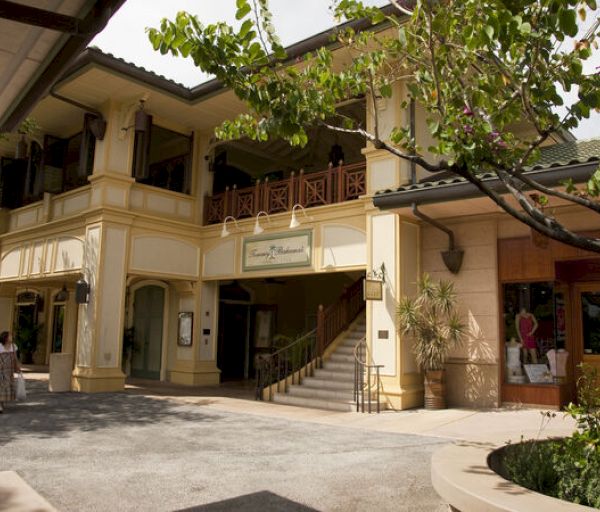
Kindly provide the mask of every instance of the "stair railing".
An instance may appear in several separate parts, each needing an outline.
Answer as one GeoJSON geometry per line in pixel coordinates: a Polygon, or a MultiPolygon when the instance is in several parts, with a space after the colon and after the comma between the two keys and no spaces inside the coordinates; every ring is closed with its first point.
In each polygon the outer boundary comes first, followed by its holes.
{"type": "Polygon", "coordinates": [[[270,402],[274,391],[279,392],[286,392],[289,384],[299,383],[303,375],[313,375],[317,358],[317,347],[316,334],[318,330],[314,329],[308,333],[303,335],[286,346],[270,354],[261,355],[257,360],[256,375],[256,400],[264,400],[264,390],[268,389],[268,399],[270,402]]]}
{"type": "Polygon", "coordinates": [[[355,363],[354,386],[354,400],[356,404],[356,412],[365,412],[365,401],[369,415],[372,411],[373,394],[375,394],[376,412],[380,414],[380,390],[381,386],[380,373],[380,369],[384,366],[374,364],[369,352],[365,336],[355,345],[354,352],[355,363]]]}
{"type": "Polygon", "coordinates": [[[355,282],[344,290],[338,301],[326,308],[322,305],[319,306],[317,317],[317,343],[318,361],[319,367],[322,367],[323,356],[326,349],[336,338],[340,333],[347,329],[360,312],[364,309],[365,305],[363,297],[363,279],[361,278],[355,282]]]}

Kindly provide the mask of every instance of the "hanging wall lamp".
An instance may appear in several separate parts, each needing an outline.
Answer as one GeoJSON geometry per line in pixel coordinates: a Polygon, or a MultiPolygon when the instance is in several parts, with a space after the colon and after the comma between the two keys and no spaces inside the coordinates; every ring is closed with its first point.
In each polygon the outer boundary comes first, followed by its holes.
{"type": "Polygon", "coordinates": [[[305,209],[301,204],[295,204],[292,209],[292,215],[289,227],[291,229],[297,228],[300,224],[300,223],[297,218],[295,211],[298,207],[299,208],[301,209],[305,217],[308,219],[305,209]]]}
{"type": "Polygon", "coordinates": [[[69,294],[65,284],[59,292],[55,295],[54,300],[56,302],[65,302],[68,300],[69,294]]]}
{"type": "Polygon", "coordinates": [[[221,238],[224,238],[230,235],[230,233],[228,229],[227,228],[227,221],[231,219],[234,223],[237,230],[239,230],[238,224],[236,220],[233,216],[226,216],[224,220],[222,229],[221,234],[221,238]]]}
{"type": "Polygon", "coordinates": [[[89,302],[90,286],[82,277],[76,282],[75,295],[75,299],[77,304],[86,304],[89,302]]]}
{"type": "Polygon", "coordinates": [[[267,217],[267,220],[270,225],[270,218],[267,212],[265,211],[259,211],[256,217],[253,233],[254,235],[258,235],[264,232],[264,228],[261,227],[259,219],[261,215],[261,214],[267,217]]]}

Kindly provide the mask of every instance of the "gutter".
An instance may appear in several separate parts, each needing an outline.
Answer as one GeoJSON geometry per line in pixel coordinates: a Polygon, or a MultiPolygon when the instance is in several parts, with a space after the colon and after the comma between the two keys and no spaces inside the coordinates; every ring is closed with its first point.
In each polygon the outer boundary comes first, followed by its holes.
{"type": "MultiPolygon", "coordinates": [[[[383,210],[411,207],[414,202],[420,205],[448,202],[459,200],[476,198],[484,196],[474,184],[462,181],[457,183],[440,184],[399,191],[388,191],[376,194],[372,199],[375,206],[383,210]]],[[[574,182],[580,183],[588,180],[593,172],[598,169],[599,161],[590,161],[590,162],[529,171],[524,174],[545,186],[557,186],[566,178],[572,178],[574,182]]],[[[491,177],[482,180],[487,186],[496,192],[503,193],[509,192],[498,177],[491,177]]]]}

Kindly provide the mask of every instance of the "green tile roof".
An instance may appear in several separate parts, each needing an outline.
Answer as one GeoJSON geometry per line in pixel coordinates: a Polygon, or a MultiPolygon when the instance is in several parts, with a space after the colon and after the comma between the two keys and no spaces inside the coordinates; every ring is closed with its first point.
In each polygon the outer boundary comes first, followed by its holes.
{"type": "MultiPolygon", "coordinates": [[[[541,155],[539,160],[534,164],[526,168],[527,171],[548,169],[570,165],[583,164],[593,161],[600,161],[600,137],[599,139],[581,140],[568,142],[545,147],[541,149],[541,155]]],[[[436,180],[434,175],[423,181],[416,184],[410,184],[402,186],[395,190],[388,190],[377,192],[376,195],[381,195],[389,193],[413,191],[421,189],[433,189],[441,186],[448,185],[465,183],[466,179],[444,171],[444,173],[439,173],[441,179],[436,180]]],[[[496,175],[492,173],[487,173],[480,176],[482,179],[491,178],[496,178],[496,175]]]]}

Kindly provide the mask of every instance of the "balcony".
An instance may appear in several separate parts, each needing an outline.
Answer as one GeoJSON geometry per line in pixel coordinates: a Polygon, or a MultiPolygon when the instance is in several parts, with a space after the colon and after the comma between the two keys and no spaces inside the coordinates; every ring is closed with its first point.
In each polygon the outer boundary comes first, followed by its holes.
{"type": "Polygon", "coordinates": [[[263,211],[272,214],[290,211],[295,204],[300,204],[306,208],[339,203],[356,199],[366,193],[366,162],[331,167],[323,171],[306,173],[302,169],[296,175],[293,171],[289,178],[275,181],[258,180],[254,186],[239,189],[235,186],[231,189],[227,188],[224,192],[205,198],[204,225],[222,223],[227,215],[238,219],[252,217],[263,211]]]}

